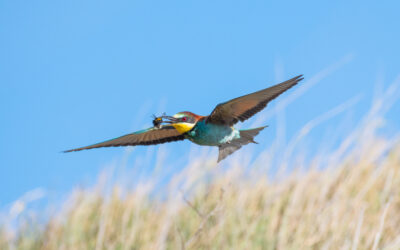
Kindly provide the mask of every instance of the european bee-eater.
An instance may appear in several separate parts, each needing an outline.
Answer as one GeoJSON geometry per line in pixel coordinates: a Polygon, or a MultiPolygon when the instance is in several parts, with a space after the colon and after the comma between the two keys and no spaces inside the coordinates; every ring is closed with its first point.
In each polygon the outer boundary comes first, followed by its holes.
{"type": "Polygon", "coordinates": [[[88,149],[103,147],[129,146],[144,145],[151,145],[187,139],[199,145],[219,147],[219,151],[218,162],[222,160],[243,146],[249,143],[255,143],[254,138],[265,126],[257,128],[241,130],[237,130],[232,126],[239,121],[243,122],[266,107],[268,103],[293,86],[303,79],[302,74],[289,80],[268,88],[218,104],[214,109],[209,116],[201,116],[187,111],[178,113],[172,116],[166,116],[156,117],[153,121],[153,127],[142,130],[103,142],[88,146],[65,151],[64,152],[78,151],[88,149]]]}

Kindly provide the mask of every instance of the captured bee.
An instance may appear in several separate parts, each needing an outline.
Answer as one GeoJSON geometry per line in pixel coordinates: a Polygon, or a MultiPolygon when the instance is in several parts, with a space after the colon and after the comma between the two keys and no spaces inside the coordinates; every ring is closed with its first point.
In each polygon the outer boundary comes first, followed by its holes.
{"type": "Polygon", "coordinates": [[[163,121],[163,117],[161,116],[162,117],[158,117],[154,115],[153,114],[153,118],[154,118],[152,122],[154,127],[159,128],[161,128],[161,125],[163,121]]]}

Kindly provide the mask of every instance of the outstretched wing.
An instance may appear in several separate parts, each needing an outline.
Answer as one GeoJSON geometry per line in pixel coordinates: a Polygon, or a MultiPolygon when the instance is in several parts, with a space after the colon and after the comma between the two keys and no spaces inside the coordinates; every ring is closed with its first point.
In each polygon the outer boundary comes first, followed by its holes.
{"type": "Polygon", "coordinates": [[[291,79],[271,87],[243,96],[236,98],[224,103],[218,104],[207,119],[207,123],[208,122],[216,124],[227,125],[231,126],[239,121],[243,122],[266,107],[269,102],[274,99],[287,90],[295,85],[304,78],[300,75],[291,79]]]}
{"type": "Polygon", "coordinates": [[[63,151],[66,152],[78,151],[82,150],[104,147],[133,146],[140,145],[152,145],[181,140],[185,139],[183,135],[176,130],[173,126],[169,125],[164,125],[159,128],[154,127],[129,134],[113,139],[99,143],[84,147],[63,151]]]}

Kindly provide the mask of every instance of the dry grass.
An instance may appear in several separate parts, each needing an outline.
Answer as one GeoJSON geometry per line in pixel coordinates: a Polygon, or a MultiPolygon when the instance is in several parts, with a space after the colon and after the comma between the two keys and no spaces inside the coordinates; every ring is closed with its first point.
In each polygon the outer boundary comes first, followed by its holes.
{"type": "Polygon", "coordinates": [[[26,219],[19,227],[18,232],[13,238],[5,231],[0,231],[0,248],[35,249],[400,249],[400,147],[393,147],[387,152],[387,141],[376,138],[361,152],[352,152],[336,167],[323,170],[309,170],[304,173],[293,173],[279,181],[269,181],[262,167],[253,166],[252,170],[245,173],[238,167],[225,171],[210,164],[198,162],[189,166],[181,173],[176,175],[168,185],[167,197],[159,199],[153,197],[149,186],[127,191],[115,185],[111,195],[106,195],[98,189],[74,191],[63,210],[55,214],[43,229],[26,219]]]}

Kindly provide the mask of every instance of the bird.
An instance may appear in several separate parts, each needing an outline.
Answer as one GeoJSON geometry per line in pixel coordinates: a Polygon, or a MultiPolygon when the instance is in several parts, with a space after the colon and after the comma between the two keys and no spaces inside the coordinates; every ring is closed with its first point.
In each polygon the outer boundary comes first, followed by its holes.
{"type": "Polygon", "coordinates": [[[218,163],[245,145],[252,143],[258,143],[253,140],[266,126],[248,129],[239,130],[234,127],[236,123],[245,121],[265,108],[268,103],[303,80],[303,75],[299,75],[288,80],[256,92],[232,99],[226,102],[218,104],[209,116],[201,116],[188,111],[179,112],[171,116],[163,115],[159,117],[154,116],[153,125],[155,126],[92,145],[63,151],[70,152],[96,148],[109,147],[147,145],[152,145],[184,140],[187,139],[196,144],[204,146],[215,146],[219,148],[218,163]]]}

